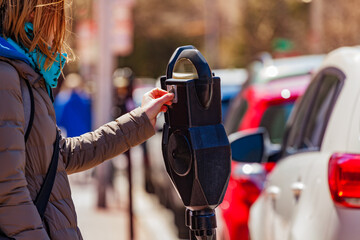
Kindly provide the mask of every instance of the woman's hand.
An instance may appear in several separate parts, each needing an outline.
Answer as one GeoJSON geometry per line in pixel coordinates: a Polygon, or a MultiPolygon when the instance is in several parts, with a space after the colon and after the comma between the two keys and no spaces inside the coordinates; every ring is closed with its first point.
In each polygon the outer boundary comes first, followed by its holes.
{"type": "Polygon", "coordinates": [[[172,104],[171,100],[175,97],[173,93],[169,93],[161,89],[157,88],[154,89],[144,94],[142,101],[141,107],[143,108],[151,123],[154,127],[155,129],[156,118],[159,112],[166,112],[168,107],[163,104],[170,105],[172,104]]]}

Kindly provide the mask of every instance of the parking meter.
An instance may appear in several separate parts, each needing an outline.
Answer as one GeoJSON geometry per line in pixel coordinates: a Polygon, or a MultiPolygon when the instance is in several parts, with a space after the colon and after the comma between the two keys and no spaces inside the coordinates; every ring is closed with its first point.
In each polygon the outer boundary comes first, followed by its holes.
{"type": "Polygon", "coordinates": [[[169,61],[166,76],[161,78],[161,88],[174,93],[173,103],[165,114],[165,122],[163,130],[162,150],[167,172],[173,183],[186,208],[186,224],[190,229],[190,239],[216,239],[216,223],[215,208],[222,202],[230,175],[230,145],[222,123],[221,114],[221,103],[220,78],[213,75],[208,64],[199,51],[192,46],[185,46],[177,49],[169,61]]]}

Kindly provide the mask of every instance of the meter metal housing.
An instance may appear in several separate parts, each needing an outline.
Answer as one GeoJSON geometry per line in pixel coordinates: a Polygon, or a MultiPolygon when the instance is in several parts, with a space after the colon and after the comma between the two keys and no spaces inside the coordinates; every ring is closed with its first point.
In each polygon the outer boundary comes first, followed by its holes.
{"type": "Polygon", "coordinates": [[[229,142],[222,123],[221,114],[221,103],[220,78],[213,75],[205,59],[198,50],[191,46],[185,46],[177,49],[170,60],[167,69],[167,75],[161,78],[161,88],[175,94],[173,102],[165,114],[165,122],[163,130],[162,149],[166,169],[178,193],[187,209],[187,224],[196,236],[213,235],[216,227],[216,220],[214,210],[223,200],[230,174],[230,162],[231,156],[229,142]]]}

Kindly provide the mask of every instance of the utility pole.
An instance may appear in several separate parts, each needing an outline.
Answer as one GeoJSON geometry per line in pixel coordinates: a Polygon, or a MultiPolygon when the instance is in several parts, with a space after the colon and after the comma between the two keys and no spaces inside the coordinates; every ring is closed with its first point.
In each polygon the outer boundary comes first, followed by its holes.
{"type": "MultiPolygon", "coordinates": [[[[114,9],[123,10],[124,6],[116,7],[115,0],[98,0],[98,6],[94,9],[98,9],[98,23],[99,43],[98,76],[96,80],[95,116],[95,127],[98,127],[112,120],[111,111],[112,103],[113,87],[112,76],[114,68],[114,29],[118,29],[113,25],[114,17],[120,18],[119,21],[121,22],[123,16],[114,16],[114,9]]],[[[96,175],[98,183],[98,207],[106,208],[106,189],[109,183],[109,178],[111,167],[111,161],[106,161],[97,167],[96,171],[96,175]]],[[[129,198],[129,239],[134,240],[134,235],[133,206],[132,201],[132,181],[130,152],[127,152],[128,162],[129,198]]],[[[126,54],[129,54],[131,50],[125,41],[117,45],[119,51],[125,51],[126,54]],[[123,49],[123,45],[126,45],[125,50],[123,49]]],[[[128,36],[132,26],[128,24],[129,25],[122,25],[120,32],[125,29],[128,36]]],[[[126,9],[133,5],[134,1],[130,0],[129,1],[123,0],[124,3],[129,5],[126,9]]],[[[115,40],[118,41],[124,39],[120,33],[120,38],[115,40]]],[[[115,14],[121,14],[121,10],[120,13],[115,11],[115,14]]],[[[128,23],[128,21],[123,22],[128,23]]]]}
{"type": "Polygon", "coordinates": [[[310,3],[310,49],[311,53],[322,53],[323,49],[322,47],[323,41],[322,42],[323,32],[323,0],[312,0],[310,3]]]}
{"type": "Polygon", "coordinates": [[[96,87],[95,110],[95,116],[94,114],[96,128],[111,120],[112,90],[112,78],[113,58],[111,50],[110,37],[110,30],[109,28],[110,24],[111,10],[110,5],[107,0],[98,0],[98,16],[97,23],[98,21],[99,44],[99,49],[97,65],[98,69],[98,76],[96,80],[96,87]]]}
{"type": "MultiPolygon", "coordinates": [[[[111,120],[112,95],[113,91],[112,86],[113,86],[112,81],[113,59],[110,43],[110,33],[111,11],[111,6],[108,0],[99,0],[95,2],[98,15],[97,16],[99,44],[98,59],[96,62],[97,69],[96,86],[94,106],[94,125],[95,129],[108,122],[111,120]]],[[[110,172],[111,162],[107,161],[97,167],[95,175],[97,180],[98,200],[97,206],[101,208],[106,208],[106,190],[109,185],[108,177],[110,172]]]]}
{"type": "Polygon", "coordinates": [[[204,2],[205,8],[204,6],[205,12],[205,54],[208,61],[213,68],[217,68],[219,64],[219,61],[218,61],[220,57],[219,52],[219,36],[220,34],[219,29],[220,31],[219,24],[219,13],[217,5],[217,0],[205,0],[204,2]]]}

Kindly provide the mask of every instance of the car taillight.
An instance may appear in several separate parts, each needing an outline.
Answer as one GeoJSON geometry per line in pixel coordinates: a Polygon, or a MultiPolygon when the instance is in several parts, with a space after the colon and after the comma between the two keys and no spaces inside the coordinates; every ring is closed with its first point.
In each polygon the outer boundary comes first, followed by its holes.
{"type": "Polygon", "coordinates": [[[331,194],[334,202],[343,206],[355,208],[360,208],[360,154],[352,154],[336,153],[331,156],[329,161],[328,174],[328,181],[331,194]]]}

